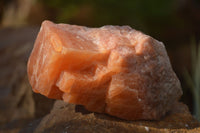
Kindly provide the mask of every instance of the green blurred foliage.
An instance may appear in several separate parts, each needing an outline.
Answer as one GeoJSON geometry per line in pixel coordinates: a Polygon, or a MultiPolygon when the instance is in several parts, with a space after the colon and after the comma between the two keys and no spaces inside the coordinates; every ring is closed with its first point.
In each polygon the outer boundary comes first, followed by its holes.
{"type": "Polygon", "coordinates": [[[173,14],[175,10],[174,5],[175,7],[175,0],[155,0],[151,1],[147,0],[122,0],[124,1],[116,0],[84,0],[86,1],[78,0],[42,0],[42,3],[49,7],[56,9],[57,13],[55,20],[57,22],[75,23],[90,26],[99,26],[111,24],[114,25],[130,25],[138,29],[147,32],[153,31],[151,30],[157,27],[156,31],[160,29],[159,28],[170,24],[170,20],[172,20],[176,17],[173,14]],[[77,17],[80,21],[75,21],[77,17]]]}
{"type": "Polygon", "coordinates": [[[173,45],[180,45],[180,39],[183,42],[189,42],[189,36],[193,34],[199,33],[200,29],[198,22],[200,22],[200,19],[198,13],[200,13],[199,6],[200,8],[200,3],[196,2],[199,0],[136,0],[88,0],[36,0],[40,3],[45,7],[50,8],[52,17],[49,19],[57,23],[67,23],[72,24],[83,25],[93,27],[97,27],[105,25],[129,25],[135,29],[139,30],[156,38],[163,41],[166,44],[168,44],[167,47],[173,47],[173,45]]]}
{"type": "Polygon", "coordinates": [[[196,43],[194,38],[192,38],[191,45],[191,64],[192,70],[191,68],[191,72],[190,74],[188,70],[185,70],[185,80],[192,94],[193,100],[193,113],[196,118],[196,119],[200,121],[200,43],[199,45],[197,44],[196,43]]]}

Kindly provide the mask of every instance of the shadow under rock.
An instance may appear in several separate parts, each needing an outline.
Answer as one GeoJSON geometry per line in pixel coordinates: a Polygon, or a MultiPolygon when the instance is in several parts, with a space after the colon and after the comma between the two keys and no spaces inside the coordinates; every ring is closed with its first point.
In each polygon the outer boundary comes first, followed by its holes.
{"type": "Polygon", "coordinates": [[[76,105],[75,108],[75,112],[78,112],[82,114],[83,115],[94,114],[94,117],[103,121],[108,121],[112,122],[117,123],[121,122],[125,124],[142,126],[151,127],[161,129],[191,129],[200,127],[200,125],[198,121],[194,118],[193,118],[191,114],[187,113],[180,113],[180,114],[176,112],[169,112],[163,117],[159,120],[136,120],[130,121],[132,120],[126,120],[118,118],[117,117],[102,113],[96,113],[88,111],[84,106],[80,105],[76,105]]]}
{"type": "Polygon", "coordinates": [[[121,131],[122,132],[136,132],[143,133],[149,131],[155,132],[178,131],[187,131],[190,129],[195,130],[200,126],[198,122],[194,119],[190,113],[187,113],[183,104],[178,104],[177,108],[183,108],[180,110],[169,113],[159,121],[140,121],[142,120],[134,121],[129,121],[120,119],[106,114],[98,113],[91,112],[86,110],[83,106],[79,105],[69,104],[59,100],[60,101],[56,101],[52,110],[49,114],[44,117],[38,126],[35,131],[44,133],[51,132],[61,133],[65,132],[69,133],[84,132],[104,132],[117,133],[121,131]],[[182,111],[182,109],[184,110],[186,111],[182,111]]]}
{"type": "Polygon", "coordinates": [[[78,114],[78,112],[82,114],[83,115],[89,114],[93,113],[93,112],[86,110],[84,106],[80,105],[75,105],[75,112],[77,112],[78,114]]]}

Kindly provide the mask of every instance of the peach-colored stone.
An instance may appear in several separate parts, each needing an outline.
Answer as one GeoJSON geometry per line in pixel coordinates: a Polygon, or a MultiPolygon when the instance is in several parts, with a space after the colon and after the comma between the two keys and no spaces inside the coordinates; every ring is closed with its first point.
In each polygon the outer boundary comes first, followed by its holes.
{"type": "Polygon", "coordinates": [[[171,109],[174,102],[178,101],[178,100],[182,94],[180,83],[172,69],[170,62],[163,43],[156,40],[151,37],[133,29],[128,26],[104,26],[100,28],[89,28],[81,26],[62,24],[55,24],[49,21],[44,21],[35,43],[34,47],[28,62],[28,72],[30,84],[35,92],[40,93],[50,98],[63,99],[65,102],[84,105],[88,110],[96,112],[105,113],[121,118],[129,120],[147,119],[151,120],[158,119],[165,115],[171,109]]]}

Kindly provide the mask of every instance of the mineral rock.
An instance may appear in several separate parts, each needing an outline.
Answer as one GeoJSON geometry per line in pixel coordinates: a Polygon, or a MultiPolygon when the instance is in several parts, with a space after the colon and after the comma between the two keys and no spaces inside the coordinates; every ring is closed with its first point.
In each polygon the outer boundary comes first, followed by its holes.
{"type": "MultiPolygon", "coordinates": [[[[196,120],[193,117],[189,112],[187,106],[181,103],[174,103],[173,108],[165,117],[160,120],[156,121],[129,121],[120,119],[103,114],[89,112],[79,105],[74,105],[66,103],[59,100],[55,102],[54,107],[49,114],[43,117],[41,121],[36,128],[34,126],[30,127],[35,129],[35,133],[50,133],[48,132],[63,133],[65,132],[70,133],[80,133],[78,132],[85,133],[200,133],[200,123],[196,120]]],[[[28,133],[27,132],[21,132],[23,133],[28,133]]]]}
{"type": "Polygon", "coordinates": [[[172,69],[170,62],[163,43],[156,40],[151,37],[133,29],[128,26],[104,26],[100,28],[89,28],[81,26],[62,24],[55,24],[49,21],[44,21],[42,25],[30,57],[28,63],[28,72],[30,84],[35,92],[40,93],[50,98],[63,99],[65,102],[84,105],[86,109],[96,112],[109,114],[120,118],[129,120],[148,119],[152,120],[159,119],[171,110],[173,103],[177,101],[182,94],[182,92],[179,81],[172,69]]]}

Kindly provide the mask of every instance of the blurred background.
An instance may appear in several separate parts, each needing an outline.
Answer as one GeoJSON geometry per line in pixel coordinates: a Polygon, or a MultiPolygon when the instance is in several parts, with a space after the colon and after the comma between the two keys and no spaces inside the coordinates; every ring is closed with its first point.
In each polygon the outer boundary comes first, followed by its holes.
{"type": "MultiPolygon", "coordinates": [[[[129,25],[133,28],[141,31],[151,36],[164,43],[171,61],[173,69],[174,69],[181,82],[184,94],[181,99],[189,108],[196,118],[200,119],[200,48],[199,44],[200,36],[200,0],[125,0],[121,1],[117,0],[0,0],[0,45],[1,71],[4,71],[9,68],[6,66],[11,65],[9,70],[13,73],[14,69],[19,63],[13,63],[13,60],[21,60],[26,62],[31,49],[40,26],[43,20],[50,20],[56,23],[65,23],[81,25],[92,27],[99,27],[105,25],[129,25]],[[16,55],[12,52],[18,48],[21,48],[16,55]],[[23,44],[30,44],[30,48],[24,47],[27,45],[20,45],[23,44]]],[[[1,87],[0,98],[5,97],[8,92],[2,89],[10,79],[12,74],[8,72],[7,76],[9,80],[3,81],[0,82],[1,87]]],[[[5,80],[5,74],[2,73],[0,77],[5,80]]],[[[37,108],[38,103],[34,103],[33,108],[37,108]]],[[[22,73],[23,70],[17,71],[17,73],[22,73]]],[[[47,110],[51,107],[43,107],[47,110]]],[[[42,116],[42,113],[38,113],[38,116],[42,116]]],[[[13,86],[9,87],[12,91],[13,86]]],[[[33,96],[34,98],[40,96],[33,96]]]]}

